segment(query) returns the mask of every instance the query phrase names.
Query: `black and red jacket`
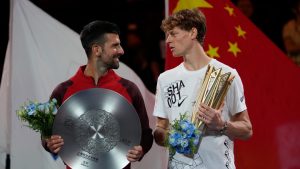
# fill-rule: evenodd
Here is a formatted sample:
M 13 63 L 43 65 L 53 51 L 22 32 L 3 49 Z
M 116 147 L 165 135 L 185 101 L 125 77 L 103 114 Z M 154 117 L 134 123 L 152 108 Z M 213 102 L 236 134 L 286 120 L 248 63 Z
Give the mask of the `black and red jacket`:
M 81 66 L 73 77 L 66 81 L 61 83 L 56 87 L 52 93 L 51 98 L 56 98 L 59 106 L 67 99 L 74 94 L 79 91 L 92 88 L 102 88 L 111 90 L 116 92 L 125 97 L 127 101 L 133 105 L 137 112 L 141 123 L 142 131 L 142 136 L 140 144 L 143 148 L 144 153 L 148 152 L 152 146 L 153 140 L 152 130 L 149 126 L 149 122 L 146 109 L 144 103 L 142 96 L 137 86 L 132 82 L 117 75 L 113 70 L 109 70 L 106 74 L 99 79 L 97 85 L 95 83 L 93 77 L 89 77 L 83 74 L 86 66 Z M 130 169 L 130 163 L 124 168 L 125 169 Z M 71 169 L 68 166 L 67 169 Z

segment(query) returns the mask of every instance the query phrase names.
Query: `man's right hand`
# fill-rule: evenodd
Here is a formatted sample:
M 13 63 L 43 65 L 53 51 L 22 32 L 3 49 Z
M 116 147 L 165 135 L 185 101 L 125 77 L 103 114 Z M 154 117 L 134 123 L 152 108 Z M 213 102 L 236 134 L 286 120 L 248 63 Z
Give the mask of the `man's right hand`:
M 50 151 L 51 152 L 57 154 L 60 150 L 63 145 L 64 145 L 64 141 L 61 136 L 57 135 L 52 135 L 50 138 L 45 140 L 46 142 L 47 147 Z

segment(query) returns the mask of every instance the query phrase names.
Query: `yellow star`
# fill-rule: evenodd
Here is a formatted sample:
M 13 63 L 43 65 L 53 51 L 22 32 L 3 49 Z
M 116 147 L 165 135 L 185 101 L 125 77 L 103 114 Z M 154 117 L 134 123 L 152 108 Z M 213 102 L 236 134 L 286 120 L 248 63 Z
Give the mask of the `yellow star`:
M 245 40 L 245 36 L 246 32 L 242 29 L 240 25 L 234 28 L 236 29 L 238 33 L 238 37 L 243 37 Z
M 214 47 L 216 48 L 212 47 L 209 43 L 209 47 L 208 51 L 205 52 L 212 58 L 219 58 L 220 57 L 218 53 L 217 54 L 219 47 Z
M 230 7 L 227 5 L 225 5 L 227 6 L 223 8 L 227 11 L 228 11 L 229 15 L 232 16 L 234 15 L 234 9 Z
M 238 52 L 242 52 L 241 51 L 238 47 L 238 46 L 237 42 L 233 43 L 232 44 L 229 40 L 228 44 L 229 46 L 228 52 L 234 53 L 232 54 L 236 57 Z
M 174 9 L 172 13 L 174 13 L 180 10 L 184 9 L 188 9 L 199 8 L 199 7 L 204 8 L 213 8 L 213 6 L 207 2 L 205 1 L 207 0 L 179 0 L 177 4 L 175 9 Z

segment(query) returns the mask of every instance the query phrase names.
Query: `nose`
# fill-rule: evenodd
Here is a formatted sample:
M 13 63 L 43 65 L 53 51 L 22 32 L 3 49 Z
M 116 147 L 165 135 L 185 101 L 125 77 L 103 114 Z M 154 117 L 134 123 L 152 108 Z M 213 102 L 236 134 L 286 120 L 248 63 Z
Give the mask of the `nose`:
M 124 49 L 122 47 L 121 45 L 118 51 L 118 52 L 120 55 L 124 55 Z
M 170 43 L 170 35 L 167 35 L 165 42 L 166 40 L 166 43 Z
M 168 45 L 170 45 L 170 43 L 172 43 L 174 38 L 170 35 L 169 34 L 166 38 L 166 40 L 165 40 Z

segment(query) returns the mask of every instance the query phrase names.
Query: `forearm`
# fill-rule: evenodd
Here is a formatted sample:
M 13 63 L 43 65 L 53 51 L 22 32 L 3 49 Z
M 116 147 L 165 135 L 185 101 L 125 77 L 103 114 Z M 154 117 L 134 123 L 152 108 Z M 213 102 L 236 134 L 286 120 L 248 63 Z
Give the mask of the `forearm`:
M 240 139 L 245 140 L 249 139 L 252 135 L 253 134 L 252 127 L 251 123 L 246 121 L 227 121 L 227 128 L 224 134 L 228 136 L 229 138 L 234 139 Z
M 143 149 L 144 154 L 145 154 L 151 149 L 153 142 L 153 137 L 151 128 L 147 128 L 149 129 L 143 129 L 141 143 L 141 145 Z

